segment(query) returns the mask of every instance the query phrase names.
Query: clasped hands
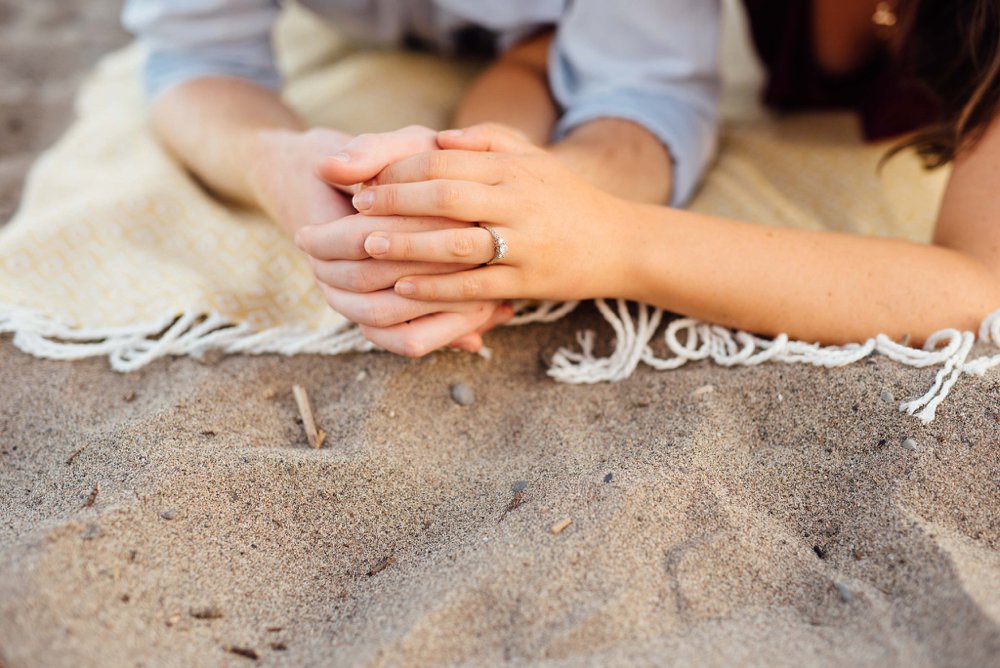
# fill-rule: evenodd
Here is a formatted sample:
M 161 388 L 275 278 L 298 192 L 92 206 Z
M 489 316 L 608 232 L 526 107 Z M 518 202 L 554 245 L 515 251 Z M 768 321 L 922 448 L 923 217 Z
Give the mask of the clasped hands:
M 439 133 L 417 126 L 381 135 L 360 135 L 318 166 L 322 180 L 352 194 L 357 213 L 330 222 L 304 226 L 296 233 L 296 244 L 308 255 L 315 277 L 330 306 L 360 326 L 367 339 L 388 350 L 416 358 L 446 345 L 476 352 L 482 345 L 481 333 L 513 317 L 509 299 L 575 299 L 626 296 L 630 252 L 622 246 L 624 229 L 607 223 L 622 203 L 576 176 L 556 158 L 509 128 L 489 124 Z M 493 238 L 479 223 L 488 224 L 505 237 L 510 249 L 502 262 L 484 266 L 493 256 Z

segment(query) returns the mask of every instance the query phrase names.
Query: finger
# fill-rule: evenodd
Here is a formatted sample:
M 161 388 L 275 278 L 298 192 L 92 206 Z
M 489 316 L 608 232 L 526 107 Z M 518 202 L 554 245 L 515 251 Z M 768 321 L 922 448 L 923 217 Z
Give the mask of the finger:
M 480 227 L 464 228 L 414 233 L 377 231 L 368 236 L 364 243 L 364 248 L 371 257 L 381 260 L 410 261 L 474 265 L 483 264 L 490 261 L 494 254 L 494 245 L 493 238 L 487 230 Z
M 352 198 L 354 205 L 362 214 L 443 217 L 467 222 L 503 219 L 510 206 L 499 196 L 496 188 L 479 183 L 455 180 L 436 180 L 427 182 L 377 185 L 366 188 Z
M 436 132 L 421 126 L 410 126 L 392 132 L 363 134 L 359 135 L 349 142 L 337 153 L 324 160 L 319 166 L 318 171 L 321 178 L 332 184 L 348 185 L 362 183 L 373 178 L 388 165 L 400 159 L 414 154 L 437 149 Z
M 437 134 L 437 144 L 443 149 L 457 149 L 473 151 L 487 151 L 518 154 L 531 154 L 541 150 L 531 142 L 523 133 L 502 125 L 491 123 L 483 123 L 463 129 L 446 130 Z
M 483 345 L 483 337 L 477 332 L 471 332 L 462 336 L 448 344 L 448 348 L 456 349 L 474 353 L 479 351 Z
M 508 303 L 501 303 L 493 312 L 489 319 L 474 332 L 469 333 L 450 343 L 448 347 L 455 348 L 477 353 L 484 343 L 481 334 L 486 332 L 499 325 L 504 324 L 512 319 L 514 315 L 514 308 Z
M 519 270 L 510 266 L 492 265 L 449 274 L 434 276 L 406 276 L 395 284 L 395 292 L 408 299 L 418 300 L 422 303 L 443 302 L 462 302 L 513 298 Z
M 323 261 L 310 258 L 314 276 L 320 282 L 335 288 L 352 292 L 367 293 L 392 288 L 399 279 L 408 275 L 438 274 L 454 272 L 467 268 L 466 265 L 414 262 L 376 261 L 372 259 Z
M 312 257 L 321 260 L 360 260 L 370 257 L 364 248 L 364 241 L 372 232 L 387 229 L 412 232 L 437 230 L 457 227 L 463 225 L 457 221 L 427 217 L 377 217 L 356 214 L 326 223 L 302 226 L 296 233 L 295 242 L 298 247 Z
M 443 347 L 468 332 L 474 330 L 488 320 L 493 310 L 493 304 L 481 303 L 475 309 L 461 313 L 441 312 L 395 326 L 384 328 L 361 327 L 362 332 L 367 339 L 387 350 L 410 357 L 420 357 Z
M 477 333 L 484 333 L 498 326 L 503 325 L 513 319 L 514 315 L 514 307 L 508 302 L 502 302 L 494 311 L 490 319 L 479 328 L 477 329 Z
M 379 328 L 391 327 L 442 310 L 442 304 L 438 304 L 407 299 L 390 290 L 385 290 L 361 294 L 337 289 L 321 283 L 320 287 L 328 304 L 336 311 L 354 323 Z M 475 309 L 479 304 L 468 303 L 455 306 L 448 311 L 465 312 Z
M 470 151 L 452 151 L 436 150 L 403 158 L 387 167 L 375 177 L 374 184 L 402 183 L 449 179 L 479 182 L 488 185 L 495 185 L 503 180 L 504 172 L 503 155 Z

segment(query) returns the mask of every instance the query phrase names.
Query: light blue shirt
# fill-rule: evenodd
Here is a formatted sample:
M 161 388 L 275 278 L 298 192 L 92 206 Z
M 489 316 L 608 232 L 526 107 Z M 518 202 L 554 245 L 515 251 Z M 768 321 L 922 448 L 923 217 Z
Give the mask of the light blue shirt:
M 671 204 L 678 207 L 689 200 L 715 152 L 717 140 L 718 60 L 720 17 L 719 0 L 631 0 L 624 4 L 601 0 L 299 0 L 302 5 L 331 22 L 356 41 L 392 44 L 411 34 L 446 53 L 452 50 L 455 31 L 475 25 L 495 32 L 502 48 L 546 25 L 557 25 L 549 63 L 550 87 L 563 112 L 554 134 L 558 140 L 577 126 L 602 117 L 624 118 L 640 124 L 664 142 L 674 162 L 674 183 Z M 126 27 L 136 34 L 148 51 L 143 81 L 151 99 L 174 85 L 202 77 L 225 76 L 241 78 L 274 90 L 281 86 L 270 37 L 281 9 L 279 0 L 127 0 L 123 17 Z

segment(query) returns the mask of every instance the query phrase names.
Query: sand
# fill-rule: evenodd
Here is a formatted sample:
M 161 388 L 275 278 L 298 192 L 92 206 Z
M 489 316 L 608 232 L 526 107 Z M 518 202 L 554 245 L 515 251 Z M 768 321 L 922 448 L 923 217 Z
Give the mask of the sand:
M 218 666 L 271 665 L 735 665 L 989 666 L 1000 663 L 1000 377 L 964 378 L 927 428 L 880 397 L 911 397 L 924 392 L 935 370 L 903 369 L 882 358 L 836 371 L 775 365 L 731 371 L 700 363 L 669 374 L 642 369 L 628 382 L 583 387 L 559 385 L 545 377 L 545 357 L 582 327 L 602 326 L 591 311 L 558 323 L 491 334 L 493 360 L 445 352 L 417 362 L 381 354 L 334 357 L 230 357 L 214 363 L 172 358 L 127 376 L 111 372 L 103 359 L 72 363 L 35 360 L 0 338 L 0 664 L 7 666 Z M 115 22 L 115 1 L 0 4 L 0 213 L 13 212 L 26 168 L 69 120 L 71 94 L 96 55 L 125 41 Z M 296 383 L 307 389 L 326 442 L 320 451 L 309 448 L 290 389 Z M 455 382 L 470 385 L 476 401 L 462 407 L 450 397 Z

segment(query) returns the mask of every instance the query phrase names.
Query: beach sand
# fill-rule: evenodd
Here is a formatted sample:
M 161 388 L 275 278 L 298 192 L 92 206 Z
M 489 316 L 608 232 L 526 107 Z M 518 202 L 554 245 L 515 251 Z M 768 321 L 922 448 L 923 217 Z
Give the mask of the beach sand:
M 491 333 L 492 360 L 448 352 L 415 362 L 384 354 L 163 360 L 129 376 L 111 372 L 103 359 L 74 363 L 37 360 L 0 338 L 0 666 L 214 666 L 273 665 L 785 665 L 1000 666 L 1000 376 L 963 377 L 929 427 L 898 412 L 895 401 L 924 393 L 936 371 L 901 368 L 883 358 L 833 371 L 783 365 L 731 370 L 700 363 L 666 374 L 643 369 L 625 383 L 564 386 L 545 377 L 545 359 L 579 329 L 604 325 L 587 309 L 558 324 Z M 98 54 L 127 40 L 116 25 L 116 2 L 18 3 L 0 3 L 0 213 L 11 216 L 29 162 L 69 122 L 72 91 Z M 290 389 L 296 383 L 308 389 L 325 445 L 309 448 Z M 470 385 L 476 401 L 463 407 L 450 398 L 454 383 Z

